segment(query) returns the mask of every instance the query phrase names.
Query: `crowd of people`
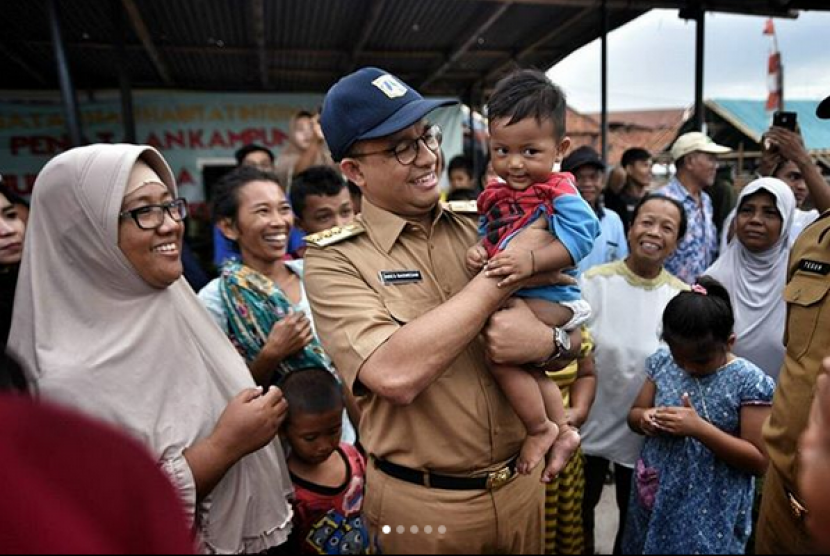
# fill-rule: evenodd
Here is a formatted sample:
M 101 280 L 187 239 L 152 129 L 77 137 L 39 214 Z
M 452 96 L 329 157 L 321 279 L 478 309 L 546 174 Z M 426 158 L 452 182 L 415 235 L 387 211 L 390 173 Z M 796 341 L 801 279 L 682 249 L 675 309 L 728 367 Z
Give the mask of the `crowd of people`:
M 616 179 L 594 148 L 569 144 L 564 93 L 541 72 L 521 69 L 503 78 L 488 99 L 490 155 L 480 169 L 462 155 L 444 163 L 441 130 L 428 115 L 453 99 L 428 99 L 387 71 L 364 67 L 338 80 L 316 112 L 301 112 L 291 121 L 290 144 L 278 156 L 258 144 L 237 151 L 237 164 L 212 190 L 215 278 L 186 280 L 188 255 L 184 234 L 188 209 L 162 153 L 149 146 L 96 144 L 68 150 L 45 164 L 27 201 L 0 185 L 0 416 L 4 472 L 0 550 L 183 553 L 595 553 L 598 504 L 609 475 L 613 476 L 619 518 L 613 553 L 809 553 L 830 548 L 826 510 L 830 469 L 830 308 L 830 186 L 809 155 L 798 132 L 774 127 L 767 132 L 757 177 L 735 194 L 735 208 L 714 205 L 709 195 L 725 148 L 700 131 L 682 134 L 669 149 L 677 173 L 662 187 L 651 182 L 652 153 L 637 147 L 624 152 Z M 818 108 L 818 117 L 830 120 L 830 96 Z M 445 168 L 451 188 L 443 194 L 439 184 Z

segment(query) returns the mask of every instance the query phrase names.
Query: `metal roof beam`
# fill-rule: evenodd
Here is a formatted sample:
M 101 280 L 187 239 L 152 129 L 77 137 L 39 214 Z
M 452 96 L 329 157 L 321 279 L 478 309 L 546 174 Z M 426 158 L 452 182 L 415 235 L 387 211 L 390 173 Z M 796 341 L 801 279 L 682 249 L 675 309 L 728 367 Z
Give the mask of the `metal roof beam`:
M 465 54 L 477 43 L 481 35 L 487 32 L 504 14 L 514 3 L 512 0 L 503 0 L 502 5 L 495 9 L 484 23 L 470 34 L 466 40 L 451 54 L 445 63 L 420 84 L 419 89 L 425 89 L 448 70 Z
M 386 0 L 374 0 L 369 12 L 369 16 L 366 20 L 359 37 L 350 55 L 345 68 L 344 74 L 349 74 L 356 68 L 359 59 L 363 52 L 366 45 L 374 32 L 379 21 Z
M 42 85 L 46 85 L 47 82 L 43 75 L 39 71 L 35 69 L 28 63 L 6 47 L 6 46 L 0 43 L 0 54 L 14 63 Z M 47 42 L 43 43 L 47 45 L 51 44 Z
M 264 0 L 250 0 L 250 9 L 252 29 L 255 43 L 257 46 L 260 78 L 263 88 L 269 88 L 268 57 L 266 46 L 265 31 L 265 9 Z
M 256 55 L 260 52 L 257 48 L 241 46 L 225 46 L 221 47 L 198 45 L 166 45 L 157 47 L 162 54 L 192 54 L 233 56 Z M 359 54 L 359 59 L 373 58 L 387 58 L 393 60 L 406 60 L 431 58 L 445 60 L 446 53 L 438 50 L 364 50 Z M 273 48 L 265 50 L 270 57 L 279 55 L 297 57 L 331 58 L 343 55 L 343 50 L 290 48 L 286 49 Z M 67 44 L 67 48 L 76 49 L 101 50 L 111 50 L 115 47 L 110 43 L 96 42 L 73 42 Z M 511 56 L 509 52 L 502 50 L 491 50 L 476 50 L 475 55 L 479 58 L 503 58 Z M 50 41 L 32 40 L 19 41 L 27 46 L 40 47 L 52 46 Z M 143 46 L 139 44 L 124 45 L 128 51 L 142 50 Z
M 826 9 L 826 4 L 822 4 L 822 0 L 777 0 L 755 1 L 751 2 L 743 0 L 703 0 L 699 3 L 695 0 L 607 0 L 608 10 L 647 10 L 660 8 L 667 9 L 687 9 L 700 4 L 705 11 L 731 13 L 749 15 L 760 15 L 792 18 L 797 17 L 796 9 Z M 513 3 L 529 5 L 574 7 L 601 9 L 603 0 L 483 0 L 496 3 Z
M 562 30 L 575 25 L 584 19 L 595 14 L 594 8 L 587 8 L 580 11 L 562 24 L 555 25 L 551 31 L 518 53 L 509 61 L 490 71 L 484 79 L 485 82 L 492 80 L 499 76 L 513 65 L 519 62 L 524 58 L 537 51 L 558 36 L 562 35 Z
M 336 79 L 341 76 L 340 71 L 322 69 L 318 70 L 287 68 L 273 68 L 268 71 L 273 77 L 284 77 L 288 76 L 295 77 L 300 77 Z M 466 71 L 468 72 L 454 72 L 447 74 L 443 79 L 447 81 L 469 81 L 477 78 L 480 74 L 476 72 Z M 407 82 L 414 81 L 417 77 L 417 72 L 410 71 L 397 71 L 395 75 Z
M 155 68 L 160 77 L 166 85 L 171 86 L 174 84 L 173 80 L 166 64 L 162 58 L 152 39 L 152 37 L 146 25 L 134 0 L 121 0 L 125 10 L 135 31 Z

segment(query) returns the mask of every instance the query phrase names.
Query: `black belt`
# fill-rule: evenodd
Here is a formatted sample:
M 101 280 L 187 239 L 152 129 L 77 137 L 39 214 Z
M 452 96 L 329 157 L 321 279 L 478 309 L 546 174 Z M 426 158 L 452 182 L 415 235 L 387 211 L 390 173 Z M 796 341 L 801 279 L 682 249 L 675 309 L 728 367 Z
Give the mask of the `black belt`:
M 460 477 L 441 475 L 429 471 L 417 470 L 398 465 L 384 460 L 373 458 L 375 467 L 384 473 L 394 478 L 410 483 L 433 488 L 448 490 L 496 490 L 509 483 L 517 476 L 516 469 L 517 455 L 503 467 L 486 475 L 475 477 Z

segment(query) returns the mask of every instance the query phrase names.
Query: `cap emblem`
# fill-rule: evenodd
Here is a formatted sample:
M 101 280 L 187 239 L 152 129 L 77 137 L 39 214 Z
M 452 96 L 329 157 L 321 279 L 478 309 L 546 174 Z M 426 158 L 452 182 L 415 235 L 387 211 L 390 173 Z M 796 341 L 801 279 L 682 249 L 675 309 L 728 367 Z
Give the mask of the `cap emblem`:
M 389 99 L 393 99 L 405 96 L 407 92 L 407 88 L 391 75 L 386 74 L 379 77 L 372 82 L 372 84 L 385 94 Z

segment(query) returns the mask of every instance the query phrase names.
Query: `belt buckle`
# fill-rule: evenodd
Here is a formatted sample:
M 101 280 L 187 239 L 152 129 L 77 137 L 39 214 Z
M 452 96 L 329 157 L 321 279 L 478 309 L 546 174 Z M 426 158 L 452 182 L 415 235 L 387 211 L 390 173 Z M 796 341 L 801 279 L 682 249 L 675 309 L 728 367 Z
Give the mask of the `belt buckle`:
M 492 472 L 487 476 L 486 489 L 491 491 L 500 489 L 511 481 L 515 477 L 508 465 L 496 471 Z
M 802 519 L 807 514 L 807 510 L 805 506 L 798 501 L 792 493 L 788 492 L 787 493 L 788 500 L 792 511 L 794 515 L 797 519 Z

